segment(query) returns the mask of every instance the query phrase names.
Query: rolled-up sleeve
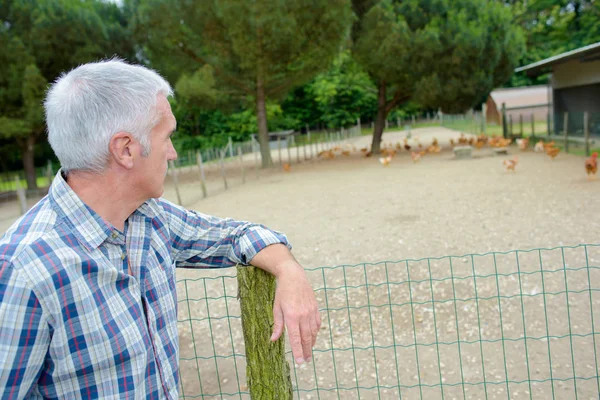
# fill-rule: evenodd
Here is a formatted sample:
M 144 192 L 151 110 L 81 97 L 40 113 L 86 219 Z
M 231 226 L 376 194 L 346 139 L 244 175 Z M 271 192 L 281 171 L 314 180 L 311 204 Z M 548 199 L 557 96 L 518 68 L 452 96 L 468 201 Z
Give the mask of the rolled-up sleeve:
M 41 306 L 36 296 L 20 273 L 14 269 L 11 263 L 4 261 L 0 261 L 0 361 L 0 395 L 2 399 L 20 399 L 26 397 L 36 384 L 44 364 L 50 341 L 50 328 Z
M 171 242 L 171 256 L 178 267 L 189 267 L 212 268 L 228 267 L 238 264 L 247 264 L 260 251 L 270 245 L 280 243 L 292 248 L 284 234 L 268 228 L 264 225 L 243 221 L 206 215 L 193 211 L 188 210 L 161 199 L 160 204 L 166 213 Z

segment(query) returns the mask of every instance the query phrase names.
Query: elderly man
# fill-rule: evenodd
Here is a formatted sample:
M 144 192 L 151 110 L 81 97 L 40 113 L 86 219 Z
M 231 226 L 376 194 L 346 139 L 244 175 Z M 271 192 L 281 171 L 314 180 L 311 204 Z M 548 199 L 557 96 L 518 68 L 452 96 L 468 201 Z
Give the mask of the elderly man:
M 50 88 L 45 104 L 50 143 L 62 166 L 47 195 L 8 230 L 0 242 L 0 392 L 3 398 L 135 398 L 176 399 L 178 395 L 178 341 L 177 337 L 175 267 L 212 268 L 232 266 L 238 263 L 254 265 L 276 275 L 275 324 L 271 338 L 277 341 L 286 326 L 296 363 L 309 361 L 321 322 L 315 297 L 304 271 L 289 251 L 286 237 L 261 225 L 209 216 L 183 209 L 161 198 L 168 161 L 177 157 L 171 138 L 177 124 L 167 99 L 173 93 L 170 85 L 154 71 L 117 60 L 82 65 L 63 76 Z

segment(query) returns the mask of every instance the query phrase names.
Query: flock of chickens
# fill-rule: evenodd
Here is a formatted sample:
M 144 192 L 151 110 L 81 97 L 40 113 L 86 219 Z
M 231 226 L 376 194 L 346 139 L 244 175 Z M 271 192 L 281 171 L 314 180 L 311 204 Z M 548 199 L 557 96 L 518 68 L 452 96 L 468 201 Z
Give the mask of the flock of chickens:
M 546 143 L 540 139 L 534 146 L 534 152 L 544 152 L 553 159 L 559 154 L 560 148 L 556 147 L 554 141 Z M 598 169 L 598 153 L 594 152 L 590 157 L 586 159 L 584 165 L 588 178 L 594 178 Z M 514 156 L 512 159 L 504 160 L 503 163 L 507 170 L 515 172 L 516 167 L 518 163 L 518 156 Z M 522 139 L 517 139 L 517 145 L 521 151 L 526 151 L 529 147 L 529 139 L 524 138 Z
M 413 163 L 419 162 L 426 154 L 436 154 L 441 152 L 441 148 L 436 137 L 429 146 L 422 145 L 418 137 L 414 137 L 412 146 L 408 144 L 408 138 L 404 138 L 402 142 L 397 142 L 395 145 L 390 143 L 383 143 L 380 152 L 379 162 L 384 166 L 388 166 L 399 151 L 403 150 L 410 152 Z M 512 143 L 512 139 L 507 139 L 493 135 L 489 137 L 483 134 L 476 136 L 466 137 L 462 132 L 458 140 L 450 139 L 450 144 L 453 148 L 457 146 L 471 146 L 481 150 L 486 145 L 493 148 L 505 148 Z M 355 146 L 346 144 L 344 147 L 336 146 L 331 149 L 322 151 L 318 153 L 318 157 L 324 159 L 333 159 L 340 155 L 348 156 L 352 153 L 357 151 Z M 560 152 L 560 148 L 556 147 L 554 140 L 547 143 L 540 139 L 533 147 L 534 152 L 544 152 L 554 160 Z M 594 178 L 598 168 L 598 153 L 593 153 L 592 156 L 585 160 L 585 169 L 589 178 Z M 507 159 L 503 160 L 503 164 L 508 171 L 516 172 L 516 167 L 519 161 L 519 157 L 515 155 L 512 159 Z M 526 151 L 529 149 L 530 141 L 527 137 L 522 139 L 516 139 L 519 150 Z M 366 147 L 359 150 L 366 157 L 371 157 L 372 153 L 370 149 Z M 289 171 L 289 165 L 287 169 L 284 164 L 284 170 Z

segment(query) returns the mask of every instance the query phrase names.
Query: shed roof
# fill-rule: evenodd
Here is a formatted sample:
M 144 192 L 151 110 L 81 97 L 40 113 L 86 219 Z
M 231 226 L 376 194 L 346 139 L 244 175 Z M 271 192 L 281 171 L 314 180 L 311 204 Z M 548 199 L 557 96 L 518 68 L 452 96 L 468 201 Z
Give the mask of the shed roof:
M 549 71 L 553 65 L 569 61 L 578 59 L 582 62 L 591 61 L 600 59 L 600 42 L 595 43 L 566 52 L 557 55 L 531 64 L 517 68 L 514 72 L 526 72 L 527 75 L 534 77 Z
M 546 104 L 550 102 L 549 95 L 549 88 L 545 85 L 537 85 L 535 86 L 531 86 L 511 88 L 501 88 L 493 90 L 490 94 L 498 109 L 502 106 L 504 102 L 508 108 L 530 106 L 537 106 L 541 104 Z

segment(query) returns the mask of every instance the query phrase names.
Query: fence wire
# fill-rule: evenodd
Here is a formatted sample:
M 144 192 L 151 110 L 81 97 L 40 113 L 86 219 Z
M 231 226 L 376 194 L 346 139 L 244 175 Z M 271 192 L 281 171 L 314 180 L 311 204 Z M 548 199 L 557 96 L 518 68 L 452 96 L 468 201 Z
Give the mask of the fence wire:
M 600 389 L 597 330 L 600 322 L 600 245 L 588 244 L 544 249 L 524 250 L 317 268 L 307 271 L 317 293 L 323 324 L 314 352 L 313 363 L 296 366 L 288 349 L 295 399 L 542 399 L 599 398 Z M 181 398 L 250 398 L 245 377 L 245 356 L 235 275 L 210 278 L 178 280 L 181 375 L 180 392 Z

